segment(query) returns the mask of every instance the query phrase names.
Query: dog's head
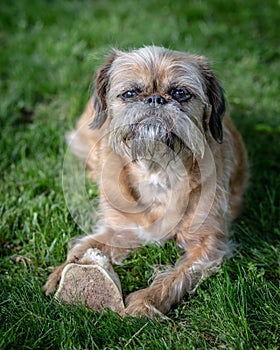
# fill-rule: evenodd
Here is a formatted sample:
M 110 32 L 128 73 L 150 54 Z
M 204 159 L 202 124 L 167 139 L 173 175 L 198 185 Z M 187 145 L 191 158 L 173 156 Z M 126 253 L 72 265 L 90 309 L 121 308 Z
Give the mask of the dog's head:
M 225 112 L 225 104 L 223 92 L 206 58 L 199 56 L 191 55 L 158 47 L 151 46 L 128 52 L 114 51 L 108 56 L 107 60 L 98 70 L 95 83 L 94 104 L 96 114 L 92 124 L 92 128 L 101 128 L 107 118 L 109 118 L 110 142 L 114 150 L 121 155 L 125 151 L 133 160 L 152 155 L 164 146 L 177 156 L 182 150 L 190 150 L 195 157 L 202 157 L 206 140 L 212 137 L 220 144 L 223 138 L 222 119 Z

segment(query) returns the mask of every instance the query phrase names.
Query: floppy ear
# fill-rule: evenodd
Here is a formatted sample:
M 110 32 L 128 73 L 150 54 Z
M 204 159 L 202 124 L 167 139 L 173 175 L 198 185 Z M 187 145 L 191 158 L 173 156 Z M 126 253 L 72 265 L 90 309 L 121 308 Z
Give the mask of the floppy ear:
M 93 102 L 95 113 L 94 119 L 90 125 L 91 129 L 98 129 L 102 127 L 107 118 L 107 106 L 106 99 L 107 89 L 109 82 L 109 71 L 113 62 L 117 55 L 116 51 L 112 51 L 107 58 L 104 64 L 98 69 L 95 80 L 95 89 L 93 95 Z
M 202 57 L 199 57 L 199 61 L 201 69 L 202 74 L 204 78 L 208 97 L 212 109 L 209 121 L 209 127 L 212 135 L 215 140 L 219 143 L 223 143 L 223 134 L 222 121 L 225 111 L 225 100 L 223 90 L 219 83 L 208 62 L 206 58 Z

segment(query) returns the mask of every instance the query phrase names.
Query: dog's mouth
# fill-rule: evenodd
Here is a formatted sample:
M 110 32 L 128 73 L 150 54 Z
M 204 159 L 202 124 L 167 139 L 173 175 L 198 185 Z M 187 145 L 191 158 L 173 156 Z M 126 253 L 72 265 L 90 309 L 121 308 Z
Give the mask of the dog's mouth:
M 173 157 L 178 155 L 182 151 L 183 147 L 183 142 L 172 130 L 172 128 L 165 125 L 159 120 L 145 120 L 131 125 L 123 131 L 123 135 L 122 140 L 125 145 L 130 151 L 133 159 L 137 159 L 139 157 L 148 156 L 146 155 L 152 156 L 160 151 L 164 156 L 172 154 Z
M 197 125 L 183 111 L 171 109 L 165 109 L 163 114 L 161 109 L 140 113 L 137 108 L 132 108 L 111 119 L 110 127 L 110 144 L 114 151 L 121 156 L 125 154 L 134 160 L 146 159 L 152 161 L 167 161 L 174 160 L 180 156 L 190 156 L 202 158 L 204 151 L 204 141 L 203 134 Z
M 143 124 L 138 123 L 140 124 L 135 124 L 131 125 L 129 130 L 126 135 L 124 135 L 123 139 L 125 143 L 127 143 L 133 140 L 139 140 L 143 141 L 152 142 L 154 141 L 163 143 L 167 145 L 172 148 L 173 146 L 175 136 L 171 131 L 166 129 L 166 128 L 159 124 L 155 125 L 156 124 L 147 124 L 141 123 Z

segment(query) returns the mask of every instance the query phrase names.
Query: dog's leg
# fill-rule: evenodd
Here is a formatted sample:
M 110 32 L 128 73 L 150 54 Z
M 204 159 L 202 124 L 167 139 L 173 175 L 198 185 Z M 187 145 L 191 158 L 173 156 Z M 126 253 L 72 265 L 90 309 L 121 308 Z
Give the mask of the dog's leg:
M 127 297 L 126 302 L 126 313 L 134 316 L 141 315 L 148 315 L 152 317 L 161 316 L 169 311 L 172 305 L 177 303 L 183 298 L 186 293 L 190 293 L 194 291 L 202 279 L 208 275 L 220 265 L 224 256 L 228 253 L 226 244 L 222 243 L 217 239 L 213 239 L 214 235 L 209 234 L 196 243 L 189 241 L 188 251 L 179 259 L 175 266 L 167 271 L 160 274 L 155 278 L 153 282 L 148 288 L 134 292 Z
M 66 262 L 56 268 L 50 275 L 46 283 L 43 287 L 43 291 L 48 295 L 55 291 L 60 281 L 62 272 L 66 265 L 72 263 L 79 263 L 89 248 L 96 248 L 103 252 L 108 257 L 112 263 L 118 264 L 132 251 L 138 247 L 140 243 L 139 242 L 132 232 L 123 231 L 122 233 L 117 232 L 110 228 L 103 227 L 98 234 L 95 234 L 86 236 L 79 239 L 74 243 L 68 253 Z M 83 265 L 92 263 L 89 259 L 88 263 L 84 258 L 82 262 Z M 123 237 L 127 235 L 127 239 Z

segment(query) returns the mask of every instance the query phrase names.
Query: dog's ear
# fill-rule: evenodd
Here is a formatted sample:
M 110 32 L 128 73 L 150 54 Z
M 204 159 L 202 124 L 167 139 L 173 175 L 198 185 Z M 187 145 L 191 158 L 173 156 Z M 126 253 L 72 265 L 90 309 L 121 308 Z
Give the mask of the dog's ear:
M 223 143 L 223 134 L 222 121 L 225 111 L 225 100 L 223 90 L 218 81 L 214 73 L 211 68 L 207 59 L 203 57 L 198 57 L 198 61 L 200 66 L 201 72 L 203 76 L 207 92 L 208 97 L 211 107 L 211 112 L 209 120 L 209 128 L 214 139 L 219 143 Z
M 102 127 L 107 118 L 107 104 L 106 99 L 107 89 L 109 82 L 109 71 L 113 62 L 117 55 L 117 51 L 112 51 L 108 56 L 104 64 L 100 66 L 97 72 L 95 80 L 95 89 L 93 95 L 93 104 L 95 112 L 95 116 L 94 119 L 90 125 L 91 129 L 98 129 Z

